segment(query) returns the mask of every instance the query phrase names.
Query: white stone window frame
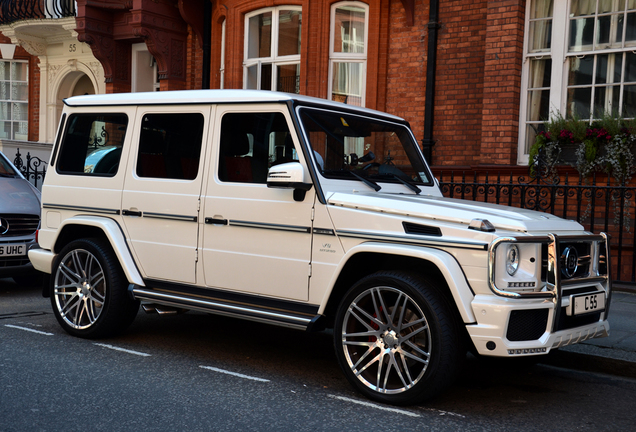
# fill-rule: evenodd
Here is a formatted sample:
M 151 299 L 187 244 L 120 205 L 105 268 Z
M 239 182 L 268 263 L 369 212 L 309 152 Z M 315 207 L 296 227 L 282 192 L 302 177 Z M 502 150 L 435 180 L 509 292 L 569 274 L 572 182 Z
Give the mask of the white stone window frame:
M 270 63 L 272 67 L 270 88 L 277 91 L 277 81 L 278 83 L 277 66 L 296 65 L 300 68 L 301 54 L 281 56 L 278 55 L 279 27 L 279 13 L 281 10 L 290 11 L 290 10 L 297 11 L 302 13 L 302 6 L 290 5 L 281 5 L 281 6 L 262 8 L 251 12 L 245 15 L 244 44 L 243 81 L 243 89 L 253 88 L 249 86 L 248 71 L 250 67 L 257 67 L 256 89 L 261 90 L 261 78 L 262 66 Z M 270 57 L 249 58 L 249 19 L 268 12 L 272 13 Z
M 552 59 L 549 102 L 550 116 L 558 112 L 565 116 L 567 112 L 568 82 L 568 73 L 571 61 L 577 57 L 593 55 L 594 59 L 593 72 L 596 76 L 596 61 L 598 55 L 631 52 L 636 51 L 636 46 L 626 44 L 624 37 L 621 48 L 607 48 L 592 46 L 588 50 L 568 51 L 571 19 L 569 15 L 572 1 L 553 1 L 551 46 L 550 50 L 530 52 L 531 37 L 530 32 L 531 10 L 534 0 L 529 0 L 526 4 L 526 19 L 524 37 L 524 58 L 522 72 L 520 106 L 518 152 L 517 161 L 519 165 L 529 165 L 529 159 L 528 152 L 534 142 L 527 142 L 527 129 L 529 124 L 542 122 L 535 122 L 527 121 L 529 106 L 529 85 L 530 65 L 532 59 Z M 593 107 L 594 99 L 594 92 L 596 88 L 619 84 L 622 88 L 625 81 L 625 74 L 623 71 L 620 83 L 597 84 L 595 77 L 593 83 L 582 87 L 592 87 L 591 103 Z M 619 108 L 622 109 L 624 93 L 621 90 Z M 623 22 L 623 36 L 626 32 L 627 21 Z M 595 42 L 597 36 L 595 20 L 594 37 Z M 594 119 L 591 111 L 590 122 Z M 572 89 L 580 86 L 571 86 Z
M 359 96 L 361 99 L 361 106 L 364 107 L 366 102 L 366 80 L 367 66 L 369 23 L 369 5 L 365 3 L 357 1 L 344 1 L 331 4 L 330 17 L 330 30 L 329 53 L 328 97 L 331 98 L 333 93 L 333 78 L 334 64 L 339 63 L 356 63 L 361 65 L 361 93 Z M 335 52 L 334 48 L 335 38 L 335 18 L 336 10 L 349 6 L 358 7 L 364 9 L 365 13 L 364 38 L 364 49 L 363 53 L 347 53 Z
M 29 94 L 29 62 L 26 60 L 0 59 L 3 62 L 9 63 L 9 70 L 12 70 L 12 65 L 18 63 L 26 65 L 26 79 L 24 80 L 13 79 L 10 73 L 8 79 L 2 79 L 1 81 L 8 84 L 9 92 L 9 99 L 1 98 L 0 103 L 7 103 L 9 108 L 8 118 L 0 120 L 1 123 L 9 122 L 10 127 L 9 136 L 5 137 L 0 136 L 1 138 L 19 141 L 28 141 Z M 12 98 L 11 91 L 14 83 L 22 84 L 26 86 L 27 90 L 26 100 L 15 100 Z M 26 113 L 26 120 L 16 120 L 14 114 L 14 104 L 21 104 Z M 19 125 L 23 125 L 24 129 L 27 133 L 17 135 L 17 130 L 19 130 Z M 4 127 L 1 128 L 0 133 L 4 134 Z

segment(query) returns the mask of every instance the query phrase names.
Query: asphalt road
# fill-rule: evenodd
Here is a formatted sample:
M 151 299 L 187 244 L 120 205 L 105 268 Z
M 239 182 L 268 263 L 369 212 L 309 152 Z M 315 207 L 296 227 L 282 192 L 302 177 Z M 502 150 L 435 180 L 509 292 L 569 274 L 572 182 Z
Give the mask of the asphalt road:
M 67 335 L 56 322 L 47 299 L 41 298 L 39 288 L 18 287 L 8 280 L 0 278 L 0 431 L 236 430 L 241 431 L 498 430 L 631 430 L 636 421 L 636 380 L 540 365 L 533 366 L 467 358 L 460 381 L 435 401 L 419 406 L 396 408 L 367 401 L 350 387 L 338 368 L 329 333 L 307 334 L 298 331 L 193 312 L 167 316 L 139 314 L 129 331 L 119 337 L 100 340 L 84 340 Z

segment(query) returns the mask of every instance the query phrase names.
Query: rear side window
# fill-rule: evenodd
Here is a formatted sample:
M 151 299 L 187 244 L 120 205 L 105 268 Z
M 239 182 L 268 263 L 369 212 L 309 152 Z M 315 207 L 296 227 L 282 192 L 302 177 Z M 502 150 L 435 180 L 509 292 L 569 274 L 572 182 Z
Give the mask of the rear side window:
M 143 116 L 136 170 L 137 176 L 142 177 L 191 180 L 196 178 L 199 168 L 204 122 L 204 116 L 199 113 L 183 113 L 177 114 L 172 113 L 168 114 L 147 114 Z
M 56 168 L 58 173 L 104 176 L 114 176 L 118 170 L 129 117 L 124 114 L 74 114 L 69 117 Z

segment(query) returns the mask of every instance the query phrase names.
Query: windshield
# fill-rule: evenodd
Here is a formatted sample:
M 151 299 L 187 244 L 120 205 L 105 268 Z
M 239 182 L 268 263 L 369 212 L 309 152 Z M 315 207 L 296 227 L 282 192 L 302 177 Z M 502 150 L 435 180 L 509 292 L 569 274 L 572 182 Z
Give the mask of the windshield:
M 8 162 L 5 158 L 4 155 L 0 154 L 0 176 L 7 177 L 13 177 L 17 175 L 17 174 L 13 168 Z
M 403 125 L 362 116 L 315 109 L 303 108 L 300 112 L 300 117 L 316 159 L 316 163 L 321 174 L 326 178 L 359 180 L 365 181 L 376 190 L 380 189 L 376 182 L 407 183 L 413 185 L 431 185 L 431 180 L 428 170 L 408 128 Z

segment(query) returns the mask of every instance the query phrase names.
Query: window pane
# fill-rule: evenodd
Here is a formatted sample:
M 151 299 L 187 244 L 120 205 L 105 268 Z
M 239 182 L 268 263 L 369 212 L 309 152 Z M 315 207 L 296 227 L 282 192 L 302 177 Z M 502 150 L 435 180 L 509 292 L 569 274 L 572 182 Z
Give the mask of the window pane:
M 628 13 L 627 16 L 627 25 L 625 33 L 625 42 L 632 41 L 636 41 L 636 13 Z
M 529 79 L 528 88 L 537 88 L 550 87 L 551 81 L 551 77 L 552 59 L 533 59 L 530 63 Z
M 636 82 L 636 54 L 632 52 L 626 53 L 625 77 L 625 82 Z
M 607 83 L 607 75 L 608 59 L 608 55 L 597 55 L 596 80 L 596 84 L 603 84 Z
M 279 13 L 279 29 L 278 52 L 278 56 L 296 55 L 300 55 L 301 37 L 301 19 L 302 15 L 300 11 L 294 10 L 281 10 Z
M 608 96 L 608 88 L 603 87 L 599 87 L 595 89 L 594 98 L 594 107 L 593 112 L 595 118 L 600 118 L 602 117 L 606 107 L 606 99 Z
M 290 65 L 283 65 L 277 67 L 277 90 L 289 93 L 299 93 L 299 80 L 300 64 L 292 64 Z
M 534 90 L 530 91 L 529 90 L 527 121 L 543 121 L 549 119 L 549 104 L 550 90 Z
M 636 0 L 627 0 L 627 9 L 636 9 Z
M 568 79 L 568 85 L 572 86 L 575 85 L 583 85 L 592 84 L 592 77 L 594 56 L 586 56 L 583 58 L 570 58 L 570 69 Z
M 6 139 L 11 138 L 11 134 L 12 126 L 11 122 L 8 121 L 4 121 L 0 120 L 0 138 L 2 138 Z
M 365 37 L 365 9 L 353 6 L 348 6 L 336 9 L 335 13 L 334 34 L 334 43 L 333 50 L 337 53 L 365 53 L 364 43 Z
M 593 113 L 595 118 L 601 118 L 606 113 L 613 114 L 619 112 L 618 107 L 620 91 L 620 86 L 609 86 L 607 87 L 595 87 L 594 104 L 594 109 Z
M 272 90 L 272 64 L 261 64 L 261 69 L 260 90 Z
M 599 0 L 598 13 L 604 13 L 621 11 L 625 11 L 625 0 Z M 594 2 L 589 2 L 592 3 Z
M 7 61 L 0 61 L 0 80 L 9 80 L 10 78 L 10 68 L 11 62 Z
M 621 53 L 615 53 L 617 54 L 612 54 L 609 56 L 610 62 L 611 63 L 613 58 L 614 62 L 614 78 L 612 82 L 617 83 L 621 82 L 622 72 L 623 58 L 623 54 Z
M 17 120 L 26 121 L 28 120 L 28 104 L 22 103 L 13 103 L 12 106 L 13 113 L 12 114 L 13 120 Z
M 27 81 L 27 76 L 28 64 L 21 62 L 11 62 L 11 79 L 19 81 Z
M 624 86 L 623 100 L 622 115 L 625 117 L 636 117 L 636 85 Z
M 163 178 L 185 180 L 192 180 L 196 178 L 199 166 L 204 122 L 203 115 L 199 113 L 187 113 L 181 114 L 171 113 L 169 114 L 148 114 L 143 117 L 136 172 L 139 177 Z
M 244 88 L 251 89 L 258 89 L 258 64 L 254 64 L 256 65 L 249 66 L 247 69 L 247 74 L 246 87 Z
M 13 134 L 12 139 L 16 140 L 27 141 L 28 139 L 28 126 L 27 122 L 14 122 L 13 125 Z
M 11 120 L 11 106 L 10 102 L 0 102 L 0 120 Z
M 358 106 L 362 106 L 362 97 L 363 66 L 361 63 L 337 62 L 333 62 L 333 68 L 332 91 L 332 100 Z
M 605 16 L 599 16 L 597 23 L 597 32 L 596 43 L 602 48 L 608 48 L 613 44 L 618 43 L 618 47 L 621 47 L 623 28 L 622 30 L 623 19 L 623 15 L 607 15 Z M 614 33 L 612 36 L 612 28 L 615 28 Z
M 8 82 L 0 81 L 0 99 L 3 100 L 10 100 L 10 82 Z
M 248 46 L 248 58 L 254 58 L 271 57 L 271 35 L 272 13 L 270 12 L 257 15 L 249 19 Z
M 532 2 L 531 9 L 531 19 L 544 18 L 552 17 L 553 11 L 553 0 L 537 0 Z
M 596 8 L 596 0 L 572 0 L 571 11 L 571 16 L 591 15 L 595 14 Z
M 586 46 L 589 49 L 593 42 L 594 30 L 594 17 L 578 19 L 571 21 L 570 36 L 569 47 L 570 51 L 582 51 Z
M 28 99 L 28 85 L 25 83 L 14 83 L 12 86 L 12 95 L 11 99 L 17 101 L 27 101 Z
M 615 54 L 597 55 L 596 75 L 595 84 L 603 84 L 621 81 L 622 67 L 622 53 Z
M 74 114 L 69 116 L 56 167 L 58 172 L 78 174 L 114 176 L 118 170 L 128 119 L 125 114 Z
M 582 119 L 586 119 L 590 118 L 591 94 L 591 87 L 586 88 L 572 88 L 568 89 L 567 104 L 567 116 L 570 117 L 576 116 Z
M 540 21 L 536 21 L 530 22 L 530 45 L 529 50 L 533 52 L 545 50 L 549 50 L 551 46 L 552 20 L 544 20 Z

